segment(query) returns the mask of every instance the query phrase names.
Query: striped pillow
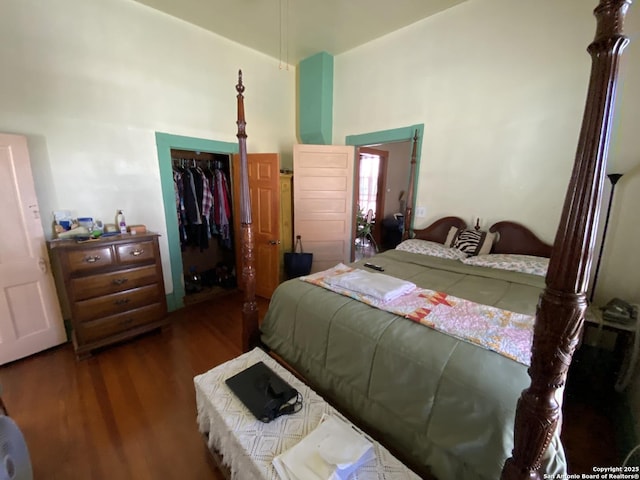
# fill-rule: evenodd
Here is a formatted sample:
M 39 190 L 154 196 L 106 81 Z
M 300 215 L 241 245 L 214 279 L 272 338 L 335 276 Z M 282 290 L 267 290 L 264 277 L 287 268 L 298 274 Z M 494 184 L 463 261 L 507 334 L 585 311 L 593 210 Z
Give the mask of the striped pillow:
M 474 256 L 489 253 L 493 244 L 495 238 L 495 234 L 479 230 L 466 230 L 456 229 L 456 231 L 449 234 L 448 237 L 449 246 L 457 249 L 463 252 L 469 256 Z

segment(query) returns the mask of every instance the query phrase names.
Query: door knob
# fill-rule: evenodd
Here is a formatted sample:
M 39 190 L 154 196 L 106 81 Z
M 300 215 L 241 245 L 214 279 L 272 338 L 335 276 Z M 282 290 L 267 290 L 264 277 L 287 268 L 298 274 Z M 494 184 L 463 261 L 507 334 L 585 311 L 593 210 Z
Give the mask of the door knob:
M 48 267 L 47 263 L 44 258 L 40 257 L 38 261 L 38 266 L 43 273 L 47 273 Z
M 277 245 L 281 243 L 280 240 L 269 240 L 269 242 L 267 242 L 271 245 Z

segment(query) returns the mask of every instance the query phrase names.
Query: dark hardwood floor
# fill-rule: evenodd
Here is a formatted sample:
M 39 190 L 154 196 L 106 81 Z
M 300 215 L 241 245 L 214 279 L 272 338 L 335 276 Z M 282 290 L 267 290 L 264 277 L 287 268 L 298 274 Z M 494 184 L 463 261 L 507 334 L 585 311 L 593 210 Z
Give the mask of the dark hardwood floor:
M 171 313 L 172 325 L 166 332 L 152 333 L 99 352 L 88 360 L 77 362 L 70 343 L 0 368 L 0 383 L 3 388 L 3 399 L 12 417 L 19 426 L 27 441 L 36 479 L 66 480 L 75 479 L 221 479 L 197 429 L 193 377 L 239 354 L 242 294 L 232 293 Z M 605 409 L 596 407 L 572 393 L 566 396 L 563 437 L 572 473 L 591 473 L 594 465 L 614 465 L 620 462 L 615 450 L 614 431 Z M 260 317 L 266 312 L 267 301 L 259 300 Z
M 241 295 L 230 294 L 208 302 L 191 306 L 171 314 L 173 324 L 167 331 L 152 333 L 101 351 L 86 361 L 77 362 L 71 345 L 67 344 L 0 368 L 0 383 L 3 388 L 3 399 L 10 414 L 22 431 L 28 445 L 36 479 L 66 480 L 77 479 L 222 479 L 208 455 L 203 439 L 197 430 L 195 396 L 192 377 L 240 354 Z M 266 301 L 260 301 L 259 306 L 261 314 L 266 310 Z

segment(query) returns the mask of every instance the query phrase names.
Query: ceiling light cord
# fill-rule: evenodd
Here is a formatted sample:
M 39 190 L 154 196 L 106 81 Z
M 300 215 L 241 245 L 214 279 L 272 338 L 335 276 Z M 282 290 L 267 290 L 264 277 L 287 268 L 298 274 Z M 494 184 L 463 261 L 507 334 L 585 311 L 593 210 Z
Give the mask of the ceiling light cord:
M 283 0 L 279 0 L 279 65 L 279 69 L 283 70 L 283 50 L 284 50 L 286 69 L 288 72 L 289 68 L 289 0 L 283 5 Z
M 282 55 L 283 33 L 283 25 L 282 16 L 283 9 L 282 4 L 282 0 L 279 0 L 279 69 L 282 70 Z

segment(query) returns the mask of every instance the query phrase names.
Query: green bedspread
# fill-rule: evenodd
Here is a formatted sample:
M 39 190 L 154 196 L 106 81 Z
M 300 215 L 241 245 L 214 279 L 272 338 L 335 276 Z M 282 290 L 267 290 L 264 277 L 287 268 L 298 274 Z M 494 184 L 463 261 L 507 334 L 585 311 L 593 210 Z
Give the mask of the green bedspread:
M 306 377 L 310 383 L 356 420 L 380 433 L 385 441 L 416 465 L 428 468 L 438 479 L 498 479 L 503 465 L 513 446 L 513 425 L 517 398 L 530 381 L 525 366 L 498 354 L 295 278 L 281 284 L 274 293 L 261 328 L 263 342 Z M 400 251 L 390 250 L 368 260 L 384 267 L 386 274 L 412 281 L 418 286 L 519 313 L 533 314 L 544 281 L 542 277 L 467 265 L 460 262 Z M 545 457 L 542 470 L 547 473 L 566 473 L 566 462 L 558 434 L 555 435 Z

